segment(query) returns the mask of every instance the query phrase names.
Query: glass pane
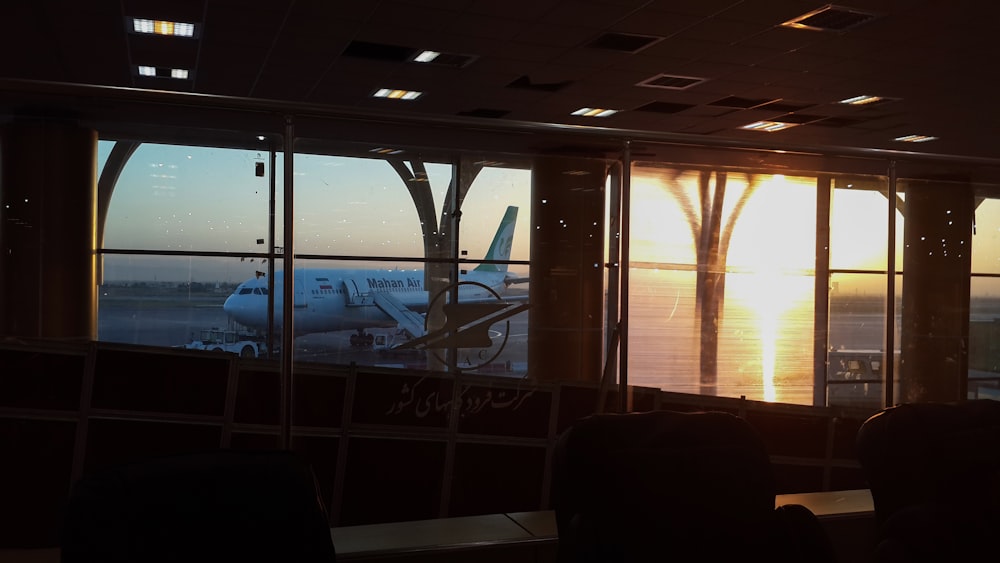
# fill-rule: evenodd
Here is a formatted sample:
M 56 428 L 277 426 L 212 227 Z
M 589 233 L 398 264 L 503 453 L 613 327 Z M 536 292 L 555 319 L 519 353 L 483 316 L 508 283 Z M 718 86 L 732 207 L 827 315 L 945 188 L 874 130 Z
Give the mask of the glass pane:
M 981 185 L 976 188 L 975 228 L 972 239 L 972 267 L 969 339 L 968 398 L 987 398 L 1000 400 L 1000 277 L 995 277 L 1000 271 L 1000 201 L 997 197 L 997 187 Z
M 226 149 L 144 143 L 140 145 L 124 166 L 111 198 L 102 247 L 110 249 L 143 250 L 248 252 L 264 252 L 268 231 L 268 212 L 270 192 L 269 153 L 263 150 Z
M 367 158 L 296 153 L 295 158 L 295 254 L 373 257 L 424 257 L 423 235 L 420 218 L 414 205 L 413 197 L 418 197 L 432 209 L 435 221 L 440 220 L 442 207 L 451 179 L 452 169 L 450 164 L 403 161 L 396 168 L 385 158 Z
M 198 257 L 168 257 L 144 255 L 109 255 L 104 257 L 104 283 L 99 287 L 98 312 L 98 339 L 104 341 L 145 345 L 221 350 L 248 355 L 247 346 L 252 350 L 254 356 L 266 354 L 266 327 L 246 327 L 235 324 L 224 309 L 224 303 L 241 281 L 245 264 L 236 258 Z
M 813 287 L 816 179 L 730 172 L 723 176 L 716 172 L 640 167 L 634 168 L 629 321 L 629 382 L 676 391 L 805 404 L 812 404 Z
M 971 281 L 969 345 L 969 369 L 968 398 L 987 398 L 1000 400 L 1000 278 L 974 276 Z
M 1000 274 L 1000 198 L 979 196 L 976 200 L 978 204 L 975 211 L 975 228 L 972 240 L 972 273 Z
M 517 208 L 517 219 L 509 259 L 517 261 L 527 261 L 529 257 L 531 229 L 531 171 L 527 169 L 485 166 L 475 177 L 462 203 L 461 236 L 460 258 L 473 260 L 482 259 L 493 238 L 497 226 L 509 205 Z M 511 266 L 510 271 L 521 270 L 519 276 L 528 277 L 524 266 Z
M 884 367 L 885 358 L 884 349 L 886 322 L 886 293 L 885 276 L 881 274 L 832 274 L 831 279 L 829 318 L 829 348 L 827 378 L 827 404 L 832 405 L 843 405 L 865 407 L 876 409 L 881 407 L 885 372 Z M 896 347 L 898 347 L 899 327 L 898 318 L 894 327 Z
M 885 191 L 886 181 L 882 178 L 866 178 L 836 179 L 831 204 L 830 229 L 830 268 L 834 270 L 841 269 L 887 271 L 888 200 Z M 897 268 L 902 259 L 902 230 L 900 228 L 896 244 Z M 903 216 L 897 211 L 897 222 Z

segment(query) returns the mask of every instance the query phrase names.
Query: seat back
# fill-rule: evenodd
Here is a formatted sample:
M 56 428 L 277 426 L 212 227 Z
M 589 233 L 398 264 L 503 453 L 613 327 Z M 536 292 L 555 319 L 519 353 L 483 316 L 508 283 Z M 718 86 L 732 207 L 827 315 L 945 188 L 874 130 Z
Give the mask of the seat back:
M 933 560 L 938 557 L 953 558 L 966 551 L 973 555 L 983 538 L 992 536 L 1000 522 L 1000 403 L 989 400 L 971 400 L 957 403 L 923 403 L 903 404 L 885 409 L 866 420 L 858 432 L 857 441 L 858 457 L 869 483 L 879 528 L 880 550 L 884 559 L 911 561 Z
M 742 418 L 722 412 L 679 413 L 666 410 L 641 413 L 592 415 L 577 422 L 562 435 L 556 444 L 553 477 L 553 501 L 559 537 L 559 559 L 562 563 L 592 561 L 645 561 L 658 554 L 661 560 L 717 561 L 759 552 L 772 561 L 782 561 L 780 539 L 789 539 L 780 521 L 790 522 L 803 514 L 797 511 L 775 512 L 775 487 L 768 454 L 757 432 Z M 832 550 L 822 537 L 810 545 L 824 551 L 815 560 L 829 560 Z M 822 535 L 812 513 L 807 510 L 810 529 Z
M 329 525 L 312 470 L 292 453 L 284 451 L 219 451 L 171 456 L 102 469 L 86 476 L 75 485 L 68 505 L 62 533 L 61 552 L 63 562 L 257 561 L 331 562 L 336 560 Z

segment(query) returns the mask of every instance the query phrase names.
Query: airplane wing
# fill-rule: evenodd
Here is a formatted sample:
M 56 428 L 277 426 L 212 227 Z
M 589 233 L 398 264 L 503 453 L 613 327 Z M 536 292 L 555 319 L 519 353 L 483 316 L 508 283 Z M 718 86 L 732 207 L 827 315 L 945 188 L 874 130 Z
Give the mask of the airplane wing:
M 410 309 L 396 296 L 387 292 L 374 292 L 373 297 L 373 304 L 395 320 L 403 330 L 407 332 L 410 338 L 419 338 L 425 335 L 424 328 L 424 317 Z M 461 298 L 461 304 L 495 304 L 526 303 L 528 299 L 528 293 L 523 294 L 505 295 L 499 301 L 493 296 L 477 298 Z
M 472 347 L 485 347 L 490 345 L 491 339 L 487 331 L 493 323 L 506 319 L 528 309 L 529 305 L 525 303 L 516 305 L 494 301 L 486 306 L 493 306 L 488 310 L 468 311 L 465 316 L 460 313 L 454 315 L 454 321 L 451 313 L 447 313 L 449 321 L 445 327 L 401 344 L 397 349 L 415 349 L 455 347 L 459 348 Z M 467 308 L 469 303 L 456 305 L 456 309 L 460 307 Z

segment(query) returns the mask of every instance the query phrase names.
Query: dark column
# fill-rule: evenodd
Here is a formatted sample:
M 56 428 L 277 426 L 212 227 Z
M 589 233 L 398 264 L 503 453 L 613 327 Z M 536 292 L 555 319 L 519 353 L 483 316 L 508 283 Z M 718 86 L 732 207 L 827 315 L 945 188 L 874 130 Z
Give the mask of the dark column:
M 0 336 L 96 339 L 96 163 L 97 135 L 95 131 L 58 121 L 13 122 L 4 127 L 0 141 L 0 200 L 0 329 Z
M 967 183 L 937 182 L 909 182 L 905 187 L 905 212 L 902 295 L 901 340 L 901 353 L 898 402 L 937 401 L 957 401 L 965 398 L 968 358 L 967 354 L 973 206 L 972 187 Z
M 538 379 L 600 382 L 602 370 L 604 291 L 604 190 L 607 168 L 603 160 L 576 158 L 542 157 L 535 161 L 532 174 L 531 257 L 529 301 L 532 306 L 529 313 L 528 372 L 531 377 Z

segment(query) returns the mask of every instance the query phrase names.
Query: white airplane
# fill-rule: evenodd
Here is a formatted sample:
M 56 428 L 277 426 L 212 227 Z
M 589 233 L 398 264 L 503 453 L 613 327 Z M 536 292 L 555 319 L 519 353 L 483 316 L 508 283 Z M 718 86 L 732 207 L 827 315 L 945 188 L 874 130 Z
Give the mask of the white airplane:
M 295 269 L 294 280 L 294 331 L 296 335 L 344 330 L 358 330 L 351 338 L 352 344 L 370 344 L 373 336 L 365 333 L 368 328 L 403 328 L 412 339 L 424 336 L 424 316 L 428 307 L 428 293 L 424 287 L 424 270 L 312 269 Z M 230 319 L 249 328 L 267 331 L 268 284 L 265 277 L 250 279 L 240 284 L 226 300 L 223 307 Z M 496 296 L 502 296 L 509 284 L 527 281 L 507 274 L 507 265 L 486 263 L 460 276 L 460 282 L 473 282 L 459 285 L 459 303 L 502 303 Z M 509 261 L 518 208 L 509 205 L 483 260 Z M 280 330 L 283 296 L 283 274 L 279 271 L 274 274 L 275 331 Z M 514 300 L 523 300 L 522 295 Z

